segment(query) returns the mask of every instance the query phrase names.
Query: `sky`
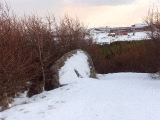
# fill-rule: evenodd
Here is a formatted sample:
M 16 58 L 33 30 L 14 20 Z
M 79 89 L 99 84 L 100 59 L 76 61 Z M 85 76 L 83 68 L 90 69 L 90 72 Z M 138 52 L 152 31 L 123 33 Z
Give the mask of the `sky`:
M 54 14 L 54 15 L 56 19 L 62 18 L 65 14 L 73 18 L 77 18 L 82 22 L 89 28 L 98 27 L 106 27 L 104 26 L 115 27 L 130 26 L 136 23 L 142 23 L 145 16 L 147 16 L 148 11 L 150 7 L 153 8 L 159 8 L 160 6 L 160 0 L 4 0 L 8 3 L 9 3 L 12 9 L 15 13 L 19 15 L 30 14 L 37 14 L 42 17 L 45 17 L 47 13 Z

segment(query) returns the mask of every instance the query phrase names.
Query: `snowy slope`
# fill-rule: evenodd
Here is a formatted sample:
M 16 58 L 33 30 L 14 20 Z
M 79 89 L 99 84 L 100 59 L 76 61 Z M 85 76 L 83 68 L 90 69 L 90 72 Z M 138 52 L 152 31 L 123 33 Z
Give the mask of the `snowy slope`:
M 24 102 L 28 104 L 24 104 L 15 106 L 10 109 L 0 113 L 0 118 L 6 118 L 6 120 L 66 120 L 160 120 L 160 80 L 152 80 L 147 74 L 141 73 L 117 73 L 115 74 L 99 75 L 100 80 L 93 79 L 89 78 L 84 78 L 66 86 L 47 92 L 46 91 L 42 93 L 31 98 L 27 98 L 23 97 L 23 98 L 16 99 L 13 105 L 19 102 Z

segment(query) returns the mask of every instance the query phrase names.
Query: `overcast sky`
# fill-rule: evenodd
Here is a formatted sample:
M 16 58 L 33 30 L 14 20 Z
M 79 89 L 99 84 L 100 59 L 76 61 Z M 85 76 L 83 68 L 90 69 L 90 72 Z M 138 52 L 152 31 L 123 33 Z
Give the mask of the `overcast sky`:
M 154 2 L 154 7 L 158 7 L 159 9 L 160 5 L 160 0 L 4 0 L 7 2 L 11 5 L 13 12 L 14 10 L 17 14 L 21 15 L 24 13 L 29 14 L 33 13 L 37 13 L 40 16 L 44 17 L 47 13 L 47 12 L 52 13 L 54 14 L 56 18 L 58 18 L 64 16 L 64 14 L 67 14 L 72 17 L 78 17 L 81 22 L 82 22 L 90 28 L 91 27 L 108 26 L 112 27 L 125 26 L 130 26 L 134 24 L 135 23 L 141 23 L 143 22 L 143 18 L 147 15 L 149 8 L 151 5 L 153 8 L 153 4 Z

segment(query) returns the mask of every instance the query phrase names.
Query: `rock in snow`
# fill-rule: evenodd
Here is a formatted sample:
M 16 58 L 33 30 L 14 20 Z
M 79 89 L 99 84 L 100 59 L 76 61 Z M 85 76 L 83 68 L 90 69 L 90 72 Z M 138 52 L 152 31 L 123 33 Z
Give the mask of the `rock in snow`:
M 53 81 L 58 81 L 60 84 L 61 85 L 68 84 L 74 82 L 76 82 L 75 81 L 77 77 L 82 78 L 96 78 L 96 75 L 95 68 L 94 68 L 92 60 L 90 56 L 87 52 L 80 49 L 76 49 L 78 50 L 74 50 L 65 54 L 58 60 L 55 63 L 51 68 L 51 70 L 53 74 Z M 51 82 L 53 83 L 55 82 Z

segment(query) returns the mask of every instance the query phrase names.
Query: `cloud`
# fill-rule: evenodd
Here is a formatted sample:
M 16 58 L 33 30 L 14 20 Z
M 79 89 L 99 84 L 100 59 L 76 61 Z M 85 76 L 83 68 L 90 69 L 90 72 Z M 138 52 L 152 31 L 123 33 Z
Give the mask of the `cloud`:
M 145 16 L 147 12 L 149 7 L 149 3 L 151 3 L 151 1 L 158 1 L 156 0 L 6 0 L 4 1 L 10 2 L 13 11 L 23 15 L 24 11 L 27 14 L 34 13 L 36 13 L 42 17 L 46 17 L 45 16 L 48 12 L 52 14 L 53 13 L 57 21 L 57 18 L 61 18 L 65 15 L 63 14 L 68 14 L 69 16 L 74 18 L 77 16 L 81 22 L 82 22 L 90 27 L 104 26 L 107 24 L 113 27 L 118 26 L 129 26 L 137 22 L 141 22 L 143 16 Z
M 134 3 L 133 2 L 137 0 L 64 0 L 66 1 L 70 2 L 69 1 L 73 3 L 74 4 L 81 4 L 91 6 L 104 6 L 102 5 L 114 6 L 128 4 Z
M 35 13 L 41 16 L 45 16 L 48 12 L 51 13 L 52 13 L 56 16 L 58 16 L 63 9 L 65 4 L 64 5 L 64 1 L 62 0 L 56 1 L 58 0 L 6 0 L 7 4 L 8 2 L 10 6 L 11 4 L 11 8 L 16 14 L 21 15 L 25 14 L 23 13 L 28 14 L 26 15 L 33 13 L 31 14 L 35 14 Z

